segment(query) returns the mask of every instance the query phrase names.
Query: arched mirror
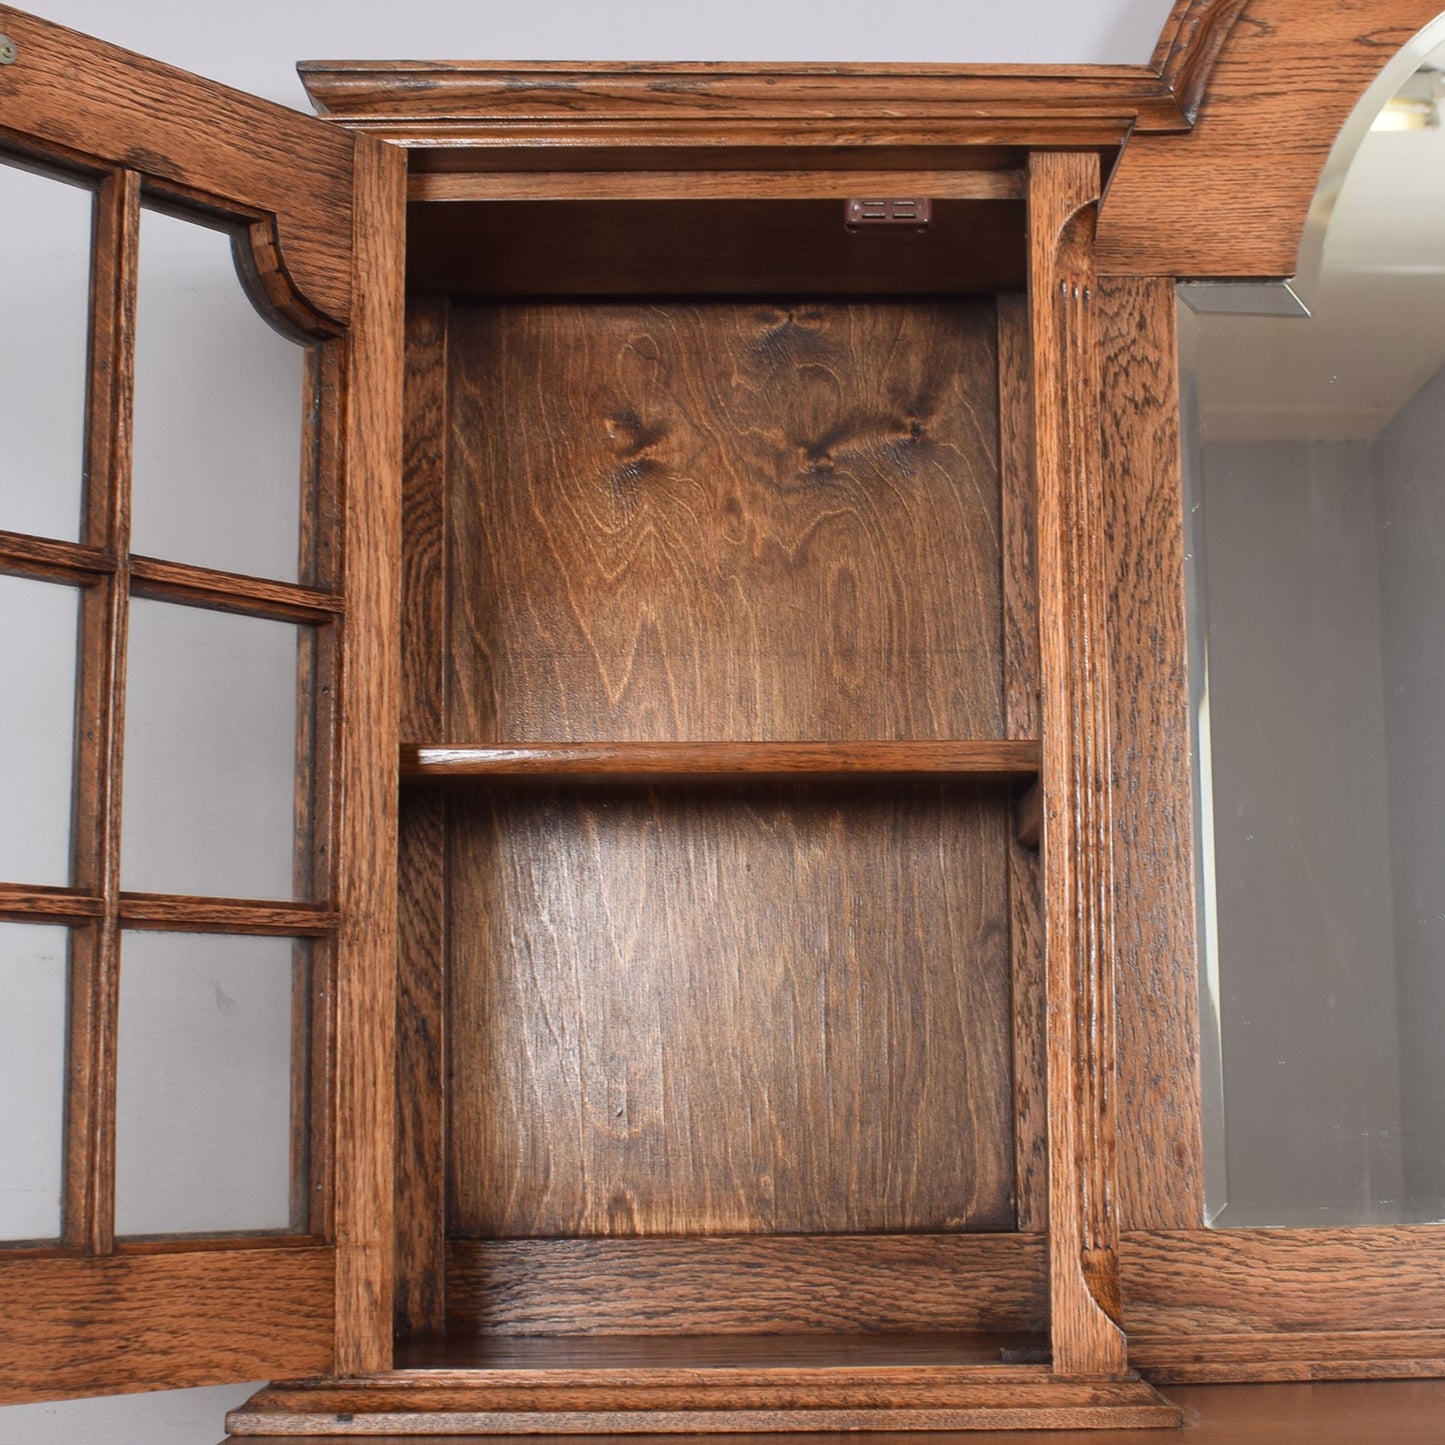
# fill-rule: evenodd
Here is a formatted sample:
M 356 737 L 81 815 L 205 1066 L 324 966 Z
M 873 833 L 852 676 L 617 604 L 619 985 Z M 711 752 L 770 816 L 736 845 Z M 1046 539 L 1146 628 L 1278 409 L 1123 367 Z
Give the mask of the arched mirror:
M 1295 287 L 1183 287 L 1180 311 L 1201 969 L 1207 1221 L 1216 1226 L 1390 1225 L 1445 1221 L 1445 17 L 1397 56 L 1340 136 L 1316 199 Z

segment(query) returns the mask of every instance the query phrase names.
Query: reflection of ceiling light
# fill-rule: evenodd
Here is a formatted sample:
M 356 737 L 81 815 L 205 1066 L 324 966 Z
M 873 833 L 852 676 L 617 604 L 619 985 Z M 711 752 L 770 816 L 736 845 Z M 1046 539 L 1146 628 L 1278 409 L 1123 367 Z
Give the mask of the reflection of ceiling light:
M 1438 128 L 1441 123 L 1441 104 L 1445 97 L 1445 89 L 1442 85 L 1442 72 L 1423 68 L 1409 79 L 1394 98 L 1388 100 L 1373 122 L 1371 128 L 1375 132 L 1415 131 Z
M 1372 123 L 1371 130 L 1375 132 L 1389 132 L 1414 131 L 1438 128 L 1440 121 L 1438 108 L 1434 101 L 1397 97 L 1387 102 Z

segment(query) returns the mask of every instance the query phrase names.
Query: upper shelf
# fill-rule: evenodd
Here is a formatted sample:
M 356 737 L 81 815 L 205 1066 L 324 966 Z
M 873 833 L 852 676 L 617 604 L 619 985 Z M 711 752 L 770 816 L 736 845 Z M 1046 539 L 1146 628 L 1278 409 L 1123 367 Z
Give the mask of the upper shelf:
M 616 742 L 435 746 L 402 745 L 401 777 L 410 781 L 472 780 L 482 782 L 649 783 L 699 781 L 865 781 L 870 779 L 1015 781 L 1031 779 L 1039 774 L 1040 746 L 1036 740 L 968 740 L 964 741 L 848 742 Z

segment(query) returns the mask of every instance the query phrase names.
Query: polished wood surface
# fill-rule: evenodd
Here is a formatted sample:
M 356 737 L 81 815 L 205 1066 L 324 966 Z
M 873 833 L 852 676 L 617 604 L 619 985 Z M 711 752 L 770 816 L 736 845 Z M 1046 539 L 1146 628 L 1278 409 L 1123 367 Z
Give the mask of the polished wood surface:
M 345 321 L 352 305 L 352 138 L 285 108 L 64 29 L 7 6 L 0 6 L 0 28 L 16 43 L 17 61 L 0 69 L 0 125 L 23 142 L 49 147 L 89 164 L 142 170 L 157 185 L 231 204 L 240 213 L 278 215 L 281 250 L 271 271 L 278 288 L 297 288 L 311 309 L 337 321 Z
M 445 1324 L 445 1094 L 447 917 L 444 859 L 447 801 L 443 792 L 404 791 L 400 804 L 398 862 L 398 919 L 396 1235 L 397 1239 L 396 1320 L 398 1339 L 418 1331 L 439 1332 Z M 447 302 L 438 298 L 409 298 L 406 313 L 402 486 L 401 737 L 440 736 L 445 718 L 446 645 L 446 492 Z
M 775 300 L 779 296 L 975 295 L 1021 286 L 1025 210 L 1021 201 L 936 199 L 926 234 L 900 226 L 848 232 L 842 193 L 825 200 L 745 200 L 662 199 L 645 192 L 638 200 L 549 201 L 544 200 L 420 203 L 409 208 L 408 267 L 412 287 L 462 297 L 753 295 Z
M 1166 1398 L 1183 1409 L 1183 1429 L 1177 1435 L 1162 1435 L 1152 1430 L 1122 1429 L 1103 1434 L 1093 1430 L 1056 1430 L 981 1431 L 958 1437 L 934 1436 L 939 1445 L 1066 1445 L 1160 1445 L 1161 1441 L 1177 1440 L 1182 1445 L 1362 1445 L 1366 1442 L 1388 1441 L 1390 1445 L 1437 1445 L 1445 1409 L 1445 1381 L 1260 1386 L 1224 1385 L 1167 1388 Z M 868 1445 L 918 1445 L 918 1435 L 882 1432 L 870 1435 Z M 366 1437 L 376 1445 L 419 1445 L 420 1435 L 395 1434 Z M 817 1437 L 785 1430 L 771 1436 L 771 1445 L 806 1445 Z M 271 1445 L 302 1445 L 301 1436 L 275 1437 Z M 598 1445 L 607 1437 L 593 1436 Z
M 220 1383 L 329 1370 L 333 1355 L 333 1251 L 328 1248 L 228 1249 L 224 1247 L 158 1254 L 6 1260 L 0 1280 L 0 1403 Z
M 405 781 L 457 780 L 595 783 L 779 780 L 863 780 L 867 779 L 1021 781 L 1037 775 L 1039 750 L 1036 741 L 985 740 L 948 742 L 834 743 L 601 743 L 402 746 L 401 775 Z
M 1038 1332 L 1047 1326 L 1046 1250 L 1040 1236 L 1017 1234 L 744 1236 L 708 1239 L 453 1240 L 447 1250 L 447 1327 L 452 1334 L 688 1336 L 767 1333 L 809 1336 L 843 1332 L 972 1331 Z
M 1118 1108 L 1117 1202 L 1121 1229 L 1198 1227 L 1203 1221 L 1203 1152 L 1200 1114 L 1198 992 L 1192 832 L 1193 790 L 1188 747 L 1190 724 L 1184 612 L 1184 544 L 1174 283 L 1166 278 L 1106 278 L 1099 287 L 1105 517 L 1110 551 L 1109 627 L 1113 678 L 1113 778 L 1121 805 L 1115 827 Z
M 370 140 L 357 148 L 354 252 L 356 309 L 351 330 L 345 432 L 347 464 L 344 591 L 348 599 L 341 672 L 340 791 L 344 805 L 335 838 L 341 855 L 338 901 L 341 915 L 335 982 L 335 1056 L 334 1227 L 336 1242 L 336 1372 L 385 1369 L 390 1363 L 394 1324 L 395 1037 L 397 912 L 395 763 L 400 711 L 399 623 L 401 500 L 401 437 L 405 154 Z
M 1191 277 L 1285 277 L 1295 274 L 1300 237 L 1329 151 L 1349 113 L 1382 68 L 1416 32 L 1440 15 L 1438 0 L 1372 0 L 1366 7 L 1332 0 L 1251 0 L 1218 47 L 1195 127 L 1188 136 L 1134 136 L 1124 151 L 1101 214 L 1098 259 L 1102 273 Z M 1238 9 L 1237 0 L 1220 0 L 1220 9 Z
M 729 741 L 996 738 L 1002 735 L 996 368 L 992 307 L 967 303 L 727 303 L 453 306 L 451 331 L 452 663 L 447 741 Z
M 869 786 L 468 791 L 450 799 L 449 879 L 454 917 L 450 987 L 450 1226 L 454 1234 L 513 1237 L 1001 1229 L 1013 1226 L 1012 1107 L 1006 1021 L 1009 995 L 1004 852 L 1009 824 L 1007 799 L 932 785 Z
M 1044 153 L 1030 158 L 1032 349 L 1035 411 L 1044 817 L 1042 884 L 1046 971 L 1051 1336 L 1056 1370 L 1066 1375 L 1112 1375 L 1125 1369 L 1125 1345 L 1119 1319 L 1113 1188 L 1113 940 L 1112 813 L 1104 539 L 1098 491 L 1099 400 L 1094 338 L 1093 236 L 1099 192 L 1098 164 L 1093 156 Z

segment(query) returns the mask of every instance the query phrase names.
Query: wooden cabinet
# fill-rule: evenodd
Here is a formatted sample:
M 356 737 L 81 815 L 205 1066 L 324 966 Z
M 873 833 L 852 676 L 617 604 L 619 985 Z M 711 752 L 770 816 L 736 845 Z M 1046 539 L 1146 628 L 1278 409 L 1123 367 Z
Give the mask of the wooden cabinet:
M 308 65 L 303 74 L 328 123 L 297 117 L 0 8 L 17 60 L 0 71 L 5 153 L 84 176 L 97 187 L 86 534 L 77 542 L 0 533 L 0 568 L 87 588 L 77 867 L 70 888 L 0 883 L 0 915 L 73 930 L 66 1190 L 61 1237 L 0 1256 L 7 1399 L 276 1376 L 230 1423 L 237 1435 L 595 1432 L 1174 1426 L 1181 1416 L 1147 1381 L 1440 1373 L 1438 1230 L 1252 1233 L 1203 1230 L 1173 278 L 1287 274 L 1324 151 L 1379 59 L 1355 18 L 1312 0 L 1177 5 L 1152 66 L 1043 71 L 933 67 Z M 114 1238 L 115 1038 L 121 934 L 130 927 L 310 938 L 306 1119 L 314 1190 L 292 1230 L 263 1237 Z M 131 553 L 128 520 L 136 227 L 142 201 L 229 224 L 254 299 L 309 344 L 318 563 L 293 586 Z M 129 893 L 118 871 L 127 604 L 140 595 L 315 626 L 316 888 L 292 903 Z M 1313 111 L 1294 109 L 1287 60 L 1330 67 Z M 872 203 L 921 200 L 929 218 L 871 221 Z M 1425 8 L 1390 0 L 1388 26 L 1418 28 Z M 1393 1302 L 1426 1299 L 1407 1328 L 1386 1321 Z

